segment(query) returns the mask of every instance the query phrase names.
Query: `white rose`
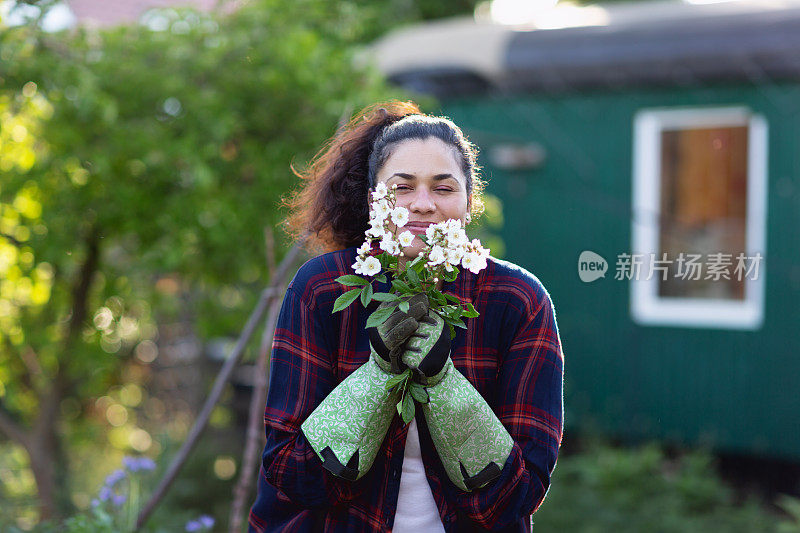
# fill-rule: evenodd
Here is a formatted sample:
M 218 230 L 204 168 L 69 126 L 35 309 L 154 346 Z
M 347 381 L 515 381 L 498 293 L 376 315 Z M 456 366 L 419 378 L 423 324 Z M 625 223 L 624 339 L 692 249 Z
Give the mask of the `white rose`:
M 382 225 L 378 224 L 371 223 L 372 227 L 365 232 L 366 236 L 380 239 L 384 237 L 385 233 L 386 233 Z
M 439 246 L 434 246 L 429 256 L 428 260 L 428 264 L 432 266 L 438 265 L 445 261 L 444 249 Z
M 470 269 L 474 268 L 476 262 L 478 257 L 474 252 L 468 252 L 464 254 L 461 262 L 461 266 L 466 269 Z
M 471 271 L 476 274 L 487 267 L 487 261 L 485 257 L 481 256 L 477 259 L 475 270 Z
M 461 261 L 463 254 L 463 250 L 459 248 L 451 248 L 447 249 L 445 254 L 447 263 L 454 265 L 458 265 Z
M 399 251 L 399 248 L 396 241 L 392 240 L 392 234 L 387 232 L 382 239 L 380 243 L 380 248 L 385 251 L 393 255 L 398 255 Z
M 414 234 L 407 230 L 403 232 L 398 236 L 399 243 L 403 248 L 408 247 L 412 245 L 414 238 Z
M 373 200 L 378 200 L 384 198 L 388 192 L 387 186 L 383 183 L 378 183 L 375 188 L 374 192 L 372 194 Z
M 375 256 L 370 256 L 363 261 L 362 274 L 369 276 L 373 276 L 379 273 L 381 269 L 381 265 L 379 260 Z
M 451 246 L 460 246 L 465 245 L 469 242 L 465 232 L 462 228 L 456 228 L 448 230 L 448 240 L 451 244 Z
M 409 213 L 407 209 L 403 207 L 396 207 L 391 213 L 391 219 L 394 224 L 399 228 L 400 228 L 406 225 L 409 219 Z
M 486 260 L 478 254 L 474 252 L 467 252 L 462 259 L 462 267 L 469 270 L 473 273 L 476 274 L 486 267 Z
M 364 274 L 363 268 L 364 264 L 364 260 L 362 257 L 358 257 L 355 263 L 351 266 L 353 267 L 356 274 Z
M 376 218 L 383 220 L 391 213 L 391 209 L 388 202 L 384 200 L 380 200 L 372 204 L 373 209 Z
M 369 217 L 369 222 L 374 225 L 383 225 L 386 218 L 386 216 L 379 213 L 371 209 Z
M 436 225 L 432 224 L 433 225 L 429 225 L 426 229 L 426 236 L 429 241 L 433 240 L 435 235 Z

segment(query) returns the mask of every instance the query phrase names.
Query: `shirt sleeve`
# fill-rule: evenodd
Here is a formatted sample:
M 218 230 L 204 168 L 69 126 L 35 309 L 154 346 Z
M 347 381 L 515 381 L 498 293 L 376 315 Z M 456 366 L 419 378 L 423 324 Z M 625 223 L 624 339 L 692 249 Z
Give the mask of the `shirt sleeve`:
M 541 297 L 526 309 L 519 309 L 524 313 L 499 369 L 496 398 L 490 402 L 496 414 L 514 440 L 513 448 L 499 477 L 486 487 L 470 492 L 456 491 L 455 497 L 458 507 L 471 520 L 488 530 L 495 531 L 517 523 L 537 510 L 545 497 L 556 462 L 563 432 L 563 355 L 552 303 L 544 288 L 540 287 Z
M 309 509 L 329 508 L 352 500 L 363 491 L 370 476 L 365 476 L 354 483 L 337 478 L 326 470 L 300 429 L 301 424 L 335 387 L 337 383 L 325 328 L 319 311 L 312 311 L 291 286 L 286 293 L 276 327 L 272 350 L 270 382 L 264 417 L 266 430 L 266 443 L 263 454 L 256 501 L 251 509 L 251 523 L 261 523 L 279 502 L 274 501 L 275 488 L 279 497 L 288 498 L 294 505 Z

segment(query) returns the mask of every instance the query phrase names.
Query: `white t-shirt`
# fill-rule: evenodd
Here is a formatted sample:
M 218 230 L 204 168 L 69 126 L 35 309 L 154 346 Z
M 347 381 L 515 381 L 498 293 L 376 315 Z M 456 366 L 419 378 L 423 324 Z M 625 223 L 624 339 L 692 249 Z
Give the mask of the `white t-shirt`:
M 416 421 L 415 417 L 410 423 L 404 453 L 397 506 L 392 533 L 444 533 L 444 528 L 437 507 L 427 480 L 421 454 L 420 444 Z

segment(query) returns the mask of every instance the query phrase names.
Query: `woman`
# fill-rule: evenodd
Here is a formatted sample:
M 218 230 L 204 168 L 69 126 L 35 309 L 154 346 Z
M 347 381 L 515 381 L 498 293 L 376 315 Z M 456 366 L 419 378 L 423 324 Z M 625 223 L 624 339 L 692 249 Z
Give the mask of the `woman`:
M 546 494 L 561 442 L 563 423 L 562 383 L 563 356 L 550 296 L 535 276 L 514 264 L 492 258 L 478 275 L 463 269 L 454 282 L 440 282 L 440 290 L 476 307 L 480 317 L 466 320 L 467 329 L 458 329 L 454 339 L 421 301 L 405 314 L 396 309 L 385 325 L 368 332 L 365 326 L 370 311 L 357 303 L 333 314 L 333 302 L 347 289 L 334 280 L 350 273 L 368 225 L 368 193 L 380 183 L 397 187 L 397 204 L 410 210 L 406 229 L 419 236 L 429 224 L 451 219 L 470 220 L 471 213 L 480 212 L 482 184 L 475 169 L 475 149 L 450 120 L 423 115 L 413 103 L 391 102 L 366 109 L 333 137 L 302 176 L 307 182 L 290 203 L 289 226 L 295 234 L 311 234 L 311 243 L 328 251 L 302 265 L 287 291 L 275 333 L 269 393 L 265 413 L 267 443 L 264 450 L 257 497 L 250 514 L 250 531 L 531 531 L 530 517 Z M 407 425 L 391 411 L 395 408 L 381 383 L 404 369 L 390 363 L 389 352 L 403 349 L 403 366 L 411 366 L 429 393 L 429 402 L 416 404 L 416 417 Z M 363 395 L 350 407 L 340 401 L 346 387 Z M 404 253 L 406 259 L 416 257 L 424 243 L 417 236 Z M 368 428 L 355 426 L 366 409 L 375 409 Z M 372 387 L 352 384 L 366 375 L 379 385 Z M 334 434 L 353 441 L 355 448 L 335 440 Z M 388 285 L 375 282 L 376 290 L 388 290 Z

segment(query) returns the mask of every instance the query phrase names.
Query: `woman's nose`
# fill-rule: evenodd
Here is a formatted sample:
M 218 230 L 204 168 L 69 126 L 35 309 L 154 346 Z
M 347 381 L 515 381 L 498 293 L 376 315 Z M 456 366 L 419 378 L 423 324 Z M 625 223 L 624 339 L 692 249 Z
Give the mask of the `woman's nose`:
M 418 188 L 414 195 L 410 204 L 409 205 L 409 209 L 413 212 L 420 212 L 425 213 L 435 211 L 436 207 L 430 192 L 423 188 Z

